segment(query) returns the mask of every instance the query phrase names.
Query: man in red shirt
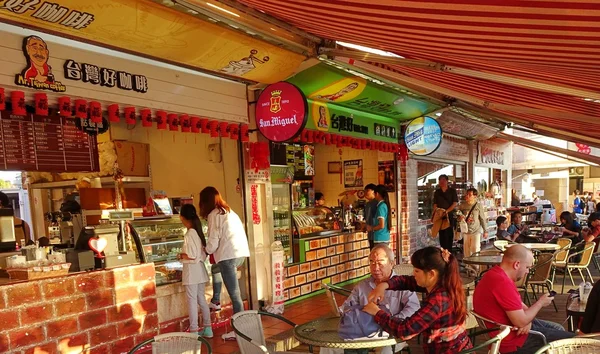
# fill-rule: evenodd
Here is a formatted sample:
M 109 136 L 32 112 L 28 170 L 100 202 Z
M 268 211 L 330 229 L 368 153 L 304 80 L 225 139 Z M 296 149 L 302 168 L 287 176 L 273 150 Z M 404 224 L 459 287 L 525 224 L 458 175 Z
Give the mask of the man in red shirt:
M 600 212 L 595 212 L 589 216 L 587 222 L 588 226 L 582 230 L 582 235 L 585 242 L 595 242 L 596 244 L 594 252 L 596 252 L 600 243 L 598 240 L 598 236 L 600 236 Z
M 533 254 L 528 249 L 521 245 L 514 245 L 506 250 L 503 257 L 502 263 L 485 273 L 475 290 L 473 300 L 474 311 L 478 314 L 495 322 L 512 326 L 516 328 L 501 342 L 500 350 L 503 354 L 512 353 L 531 353 L 544 346 L 543 339 L 539 336 L 528 334 L 531 329 L 545 334 L 547 342 L 572 337 L 576 334 L 565 331 L 561 325 L 552 322 L 536 319 L 537 313 L 544 307 L 550 305 L 553 299 L 549 294 L 544 294 L 531 307 L 527 307 L 523 302 L 515 284 L 526 276 L 533 265 Z M 487 327 L 491 328 L 496 325 L 490 323 Z

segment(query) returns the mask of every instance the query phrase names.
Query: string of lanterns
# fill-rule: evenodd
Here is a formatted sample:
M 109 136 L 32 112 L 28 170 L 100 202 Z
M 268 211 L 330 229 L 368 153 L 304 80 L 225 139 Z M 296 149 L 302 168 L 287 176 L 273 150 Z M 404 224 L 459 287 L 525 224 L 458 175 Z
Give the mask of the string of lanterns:
M 249 141 L 249 133 L 247 124 L 224 122 L 207 118 L 182 114 L 168 113 L 162 110 L 157 110 L 153 118 L 151 109 L 144 108 L 136 112 L 136 107 L 127 106 L 122 108 L 126 124 L 133 125 L 140 121 L 143 127 L 150 128 L 155 122 L 157 130 L 180 131 L 186 133 L 199 133 L 208 134 L 212 137 L 228 137 L 234 140 Z M 88 101 L 84 99 L 76 99 L 72 101 L 70 96 L 60 96 L 58 100 L 58 115 L 64 118 L 90 119 L 93 123 L 102 123 L 103 113 L 101 103 L 97 101 Z M 15 90 L 10 93 L 11 112 L 16 115 L 27 115 L 27 110 L 24 91 Z M 34 111 L 37 116 L 48 116 L 50 109 L 47 95 L 43 93 L 34 93 Z M 112 123 L 117 123 L 121 121 L 120 108 L 118 104 L 109 104 L 106 109 L 108 121 Z M 4 88 L 0 88 L 0 110 L 4 110 L 8 107 Z

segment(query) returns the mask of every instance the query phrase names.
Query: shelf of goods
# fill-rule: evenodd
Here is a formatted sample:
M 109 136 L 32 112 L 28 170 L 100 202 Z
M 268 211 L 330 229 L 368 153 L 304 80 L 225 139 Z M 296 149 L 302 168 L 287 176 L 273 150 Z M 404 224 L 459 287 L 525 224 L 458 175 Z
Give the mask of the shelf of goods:
M 482 238 L 482 241 L 489 241 L 497 238 L 497 227 L 496 220 L 498 216 L 503 214 L 504 210 L 503 208 L 495 207 L 487 207 L 487 213 L 486 211 L 487 219 L 487 227 L 486 229 L 488 233 L 488 237 L 485 239 Z

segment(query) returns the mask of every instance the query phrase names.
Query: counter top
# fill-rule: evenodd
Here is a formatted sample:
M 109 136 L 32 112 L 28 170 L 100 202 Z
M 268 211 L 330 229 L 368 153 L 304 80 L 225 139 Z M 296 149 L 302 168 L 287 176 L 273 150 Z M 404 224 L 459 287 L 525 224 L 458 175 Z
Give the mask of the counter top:
M 295 240 L 309 240 L 319 238 L 330 237 L 348 234 L 362 233 L 365 231 L 357 230 L 353 231 L 345 230 L 347 231 L 341 230 L 333 230 L 329 231 L 324 231 L 317 233 L 308 234 L 304 236 L 300 236 L 299 238 L 295 238 Z

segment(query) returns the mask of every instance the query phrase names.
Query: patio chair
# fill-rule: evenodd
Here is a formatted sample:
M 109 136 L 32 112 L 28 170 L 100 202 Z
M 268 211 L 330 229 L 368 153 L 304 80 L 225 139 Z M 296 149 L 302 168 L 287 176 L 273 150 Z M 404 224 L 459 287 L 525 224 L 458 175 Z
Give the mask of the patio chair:
M 498 328 L 489 329 L 481 332 L 486 332 L 497 331 L 497 334 L 493 337 L 482 343 L 478 345 L 474 345 L 474 347 L 470 349 L 459 352 L 461 354 L 474 353 L 480 350 L 489 348 L 488 354 L 498 354 L 501 342 L 510 332 L 510 327 L 506 326 L 502 326 Z
M 232 328 L 236 335 L 236 340 L 242 354 L 264 354 L 271 353 L 267 347 L 262 324 L 261 317 L 264 316 L 272 317 L 290 325 L 290 326 L 295 328 L 296 324 L 282 316 L 277 315 L 261 311 L 253 310 L 238 312 L 232 316 L 231 321 Z
M 561 293 L 562 295 L 564 292 L 565 281 L 567 272 L 573 286 L 576 286 L 572 276 L 572 270 L 576 269 L 579 273 L 582 280 L 584 281 L 586 280 L 583 274 L 582 269 L 586 270 L 591 282 L 594 283 L 593 278 L 588 268 L 592 258 L 595 245 L 593 242 L 586 242 L 584 248 L 584 249 L 573 253 L 568 256 L 566 264 L 555 264 L 555 267 L 564 269 L 563 277 Z M 570 263 L 568 261 L 581 254 L 581 260 L 577 263 Z M 571 248 L 571 250 L 575 250 L 575 248 Z
M 575 337 L 573 338 L 558 340 L 549 343 L 538 350 L 535 354 L 549 353 L 556 354 L 571 354 L 596 353 L 600 353 L 600 340 L 588 338 L 581 338 Z
M 201 347 L 203 343 L 207 349 L 206 354 L 211 354 L 212 350 L 211 346 L 207 340 L 195 334 L 182 332 L 173 332 L 171 333 L 161 334 L 142 342 L 129 351 L 128 354 L 140 353 L 148 351 L 148 346 L 151 346 L 152 350 L 152 354 L 201 354 Z
M 551 282 L 554 283 L 555 276 L 555 272 L 556 268 L 564 268 L 566 265 L 570 247 L 571 247 L 572 241 L 570 238 L 557 238 L 557 244 L 561 248 L 555 252 L 555 257 L 553 261 L 553 265 L 554 267 L 552 271 Z
M 346 289 L 334 286 L 330 284 L 322 283 L 322 286 L 325 290 L 327 299 L 330 306 L 331 313 L 333 316 L 340 317 L 342 313 L 336 299 L 335 294 L 338 294 L 347 297 L 352 293 Z
M 504 326 L 508 326 L 509 325 L 499 323 L 484 317 L 478 314 L 474 311 L 470 311 L 475 317 L 476 318 L 478 323 L 481 328 L 485 329 L 489 328 L 488 323 L 492 326 L 496 326 L 500 327 Z M 530 329 L 529 334 L 533 335 L 540 336 L 543 341 L 544 344 L 548 343 L 547 342 L 545 335 L 538 331 L 531 330 Z M 516 329 L 515 327 L 511 326 L 508 327 L 511 329 Z M 487 336 L 491 336 L 488 334 L 494 331 L 489 331 Z M 491 337 L 488 338 L 491 339 Z
M 552 290 L 553 284 L 550 280 L 553 265 L 552 262 L 554 260 L 555 254 L 546 253 L 542 253 L 538 255 L 537 262 L 531 269 L 529 273 L 526 278 L 526 281 L 524 286 L 527 293 L 527 287 L 531 287 L 534 298 L 537 300 L 537 295 L 535 287 L 539 287 L 547 289 L 549 293 Z M 552 302 L 556 312 L 559 311 L 553 298 Z

